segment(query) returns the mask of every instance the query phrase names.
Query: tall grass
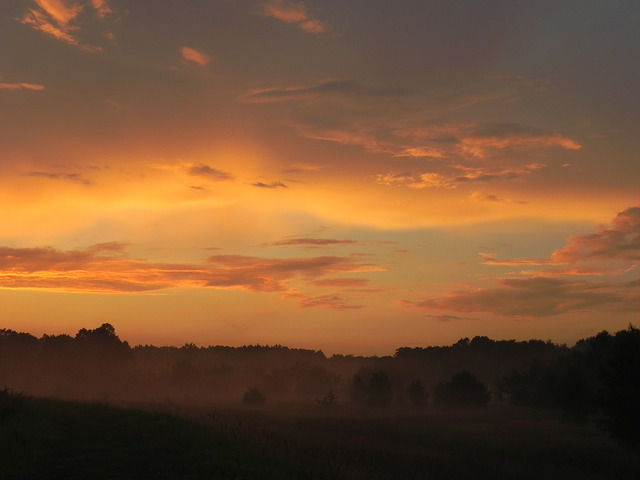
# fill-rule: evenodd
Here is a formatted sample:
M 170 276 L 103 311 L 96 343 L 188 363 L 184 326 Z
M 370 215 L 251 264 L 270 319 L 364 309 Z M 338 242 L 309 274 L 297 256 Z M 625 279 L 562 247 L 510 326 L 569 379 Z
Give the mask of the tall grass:
M 7 479 L 202 479 L 288 479 L 321 478 L 315 475 L 309 477 L 309 469 L 295 462 L 286 462 L 266 454 L 248 442 L 220 432 L 208 426 L 195 423 L 171 414 L 119 408 L 99 403 L 87 404 L 44 399 L 24 398 L 20 408 L 5 416 L 0 424 L 0 478 Z

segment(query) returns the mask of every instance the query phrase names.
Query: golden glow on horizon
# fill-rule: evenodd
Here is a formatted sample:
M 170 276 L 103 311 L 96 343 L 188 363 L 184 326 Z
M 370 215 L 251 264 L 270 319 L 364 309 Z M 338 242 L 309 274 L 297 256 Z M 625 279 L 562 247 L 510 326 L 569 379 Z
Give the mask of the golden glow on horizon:
M 189 9 L 172 2 L 149 5 L 131 0 L 30 0 L 8 7 L 0 25 L 14 51 L 0 67 L 0 116 L 4 129 L 0 157 L 0 290 L 7 327 L 28 330 L 50 316 L 52 325 L 88 326 L 84 319 L 114 322 L 120 332 L 142 338 L 157 322 L 159 338 L 218 338 L 237 343 L 273 342 L 349 351 L 348 345 L 388 352 L 389 345 L 497 333 L 525 338 L 547 332 L 546 338 L 577 338 L 636 318 L 639 241 L 635 233 L 639 172 L 634 72 L 624 49 L 635 27 L 627 4 L 588 5 L 576 11 L 560 3 L 550 10 L 531 4 L 532 16 L 513 8 L 416 4 L 408 11 L 378 0 L 337 3 L 330 8 L 318 0 L 235 2 L 213 0 Z M 474 38 L 473 56 L 463 39 Z M 50 62 L 30 62 L 45 55 Z

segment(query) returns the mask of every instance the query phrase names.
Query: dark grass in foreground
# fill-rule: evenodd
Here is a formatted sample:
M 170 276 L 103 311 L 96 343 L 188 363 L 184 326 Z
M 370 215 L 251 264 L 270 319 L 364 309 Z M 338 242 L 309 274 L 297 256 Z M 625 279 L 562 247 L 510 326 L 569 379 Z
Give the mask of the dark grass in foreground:
M 571 425 L 560 423 L 554 413 L 546 412 L 533 414 L 531 410 L 499 406 L 467 410 L 426 408 L 420 413 L 409 414 L 406 410 L 395 412 L 383 409 L 355 410 L 346 406 L 329 409 L 289 408 L 276 407 L 250 411 L 236 409 L 216 411 L 217 422 L 226 422 L 229 431 L 236 431 L 239 436 L 263 443 L 268 450 L 290 453 L 329 466 L 338 478 L 377 480 L 467 479 L 480 480 L 518 479 L 523 480 L 640 480 L 640 452 L 625 449 L 593 425 Z
M 119 408 L 102 404 L 87 404 L 46 399 L 23 398 L 4 393 L 4 414 L 0 420 L 0 479 L 157 479 L 286 479 L 327 478 L 296 461 L 284 461 L 267 455 L 256 446 L 210 427 L 171 414 Z
M 273 479 L 420 480 L 457 479 L 640 480 L 640 456 L 637 451 L 625 450 L 593 426 L 572 426 L 558 423 L 554 418 L 532 418 L 530 410 L 490 408 L 463 411 L 424 409 L 418 414 L 380 409 L 356 410 L 343 405 L 332 408 L 277 406 L 254 409 L 146 405 L 146 411 L 105 405 L 29 398 L 4 392 L 0 402 L 0 478 L 4 480 L 41 479 Z M 174 414 L 159 412 L 153 408 L 174 408 Z

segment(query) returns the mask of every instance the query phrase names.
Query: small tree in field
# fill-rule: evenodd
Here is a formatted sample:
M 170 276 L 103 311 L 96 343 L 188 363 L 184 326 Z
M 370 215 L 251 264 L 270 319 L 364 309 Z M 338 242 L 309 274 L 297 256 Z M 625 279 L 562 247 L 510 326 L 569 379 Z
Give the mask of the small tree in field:
M 244 405 L 248 405 L 253 406 L 262 405 L 266 403 L 266 399 L 264 395 L 260 390 L 255 387 L 252 387 L 247 390 L 243 396 L 242 402 Z
M 602 384 L 600 395 L 601 408 L 604 415 L 602 422 L 603 427 L 615 438 L 621 443 L 632 448 L 640 446 L 640 415 L 638 407 L 640 403 L 640 329 L 630 325 L 627 329 L 619 332 L 609 340 L 610 344 L 601 368 L 600 377 Z
M 322 400 L 317 400 L 317 402 L 321 405 L 325 407 L 331 407 L 335 405 L 337 401 L 337 397 L 334 395 L 333 391 L 329 391 Z
M 366 389 L 367 397 L 367 401 L 370 406 L 385 407 L 391 403 L 392 395 L 391 383 L 388 374 L 384 371 L 373 372 L 367 383 Z
M 423 383 L 419 380 L 414 380 L 410 385 L 407 390 L 407 391 L 411 404 L 416 407 L 422 407 L 427 405 L 429 396 L 428 392 L 425 391 L 425 387 Z
M 360 404 L 364 402 L 366 394 L 365 384 L 362 378 L 359 374 L 355 374 L 353 378 L 350 386 L 349 393 L 351 402 L 355 404 Z
M 436 403 L 440 404 L 460 406 L 482 406 L 487 404 L 490 398 L 490 394 L 486 386 L 473 375 L 467 371 L 463 371 L 454 375 L 450 381 L 438 384 L 435 390 L 435 399 Z

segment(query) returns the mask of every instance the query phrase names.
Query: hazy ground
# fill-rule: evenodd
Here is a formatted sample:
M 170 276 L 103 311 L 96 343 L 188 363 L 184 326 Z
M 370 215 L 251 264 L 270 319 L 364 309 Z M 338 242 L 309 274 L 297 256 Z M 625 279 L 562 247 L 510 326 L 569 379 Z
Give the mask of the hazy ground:
M 249 440 L 274 456 L 290 461 L 309 462 L 309 468 L 319 475 L 326 475 L 331 478 L 366 479 L 516 479 L 640 479 L 640 454 L 622 448 L 593 424 L 575 425 L 560 423 L 556 413 L 509 407 L 505 405 L 472 409 L 440 409 L 429 407 L 411 413 L 406 410 L 359 408 L 343 405 L 328 407 L 304 405 L 272 405 L 257 409 L 230 407 L 174 407 L 180 414 L 209 425 L 235 437 Z

